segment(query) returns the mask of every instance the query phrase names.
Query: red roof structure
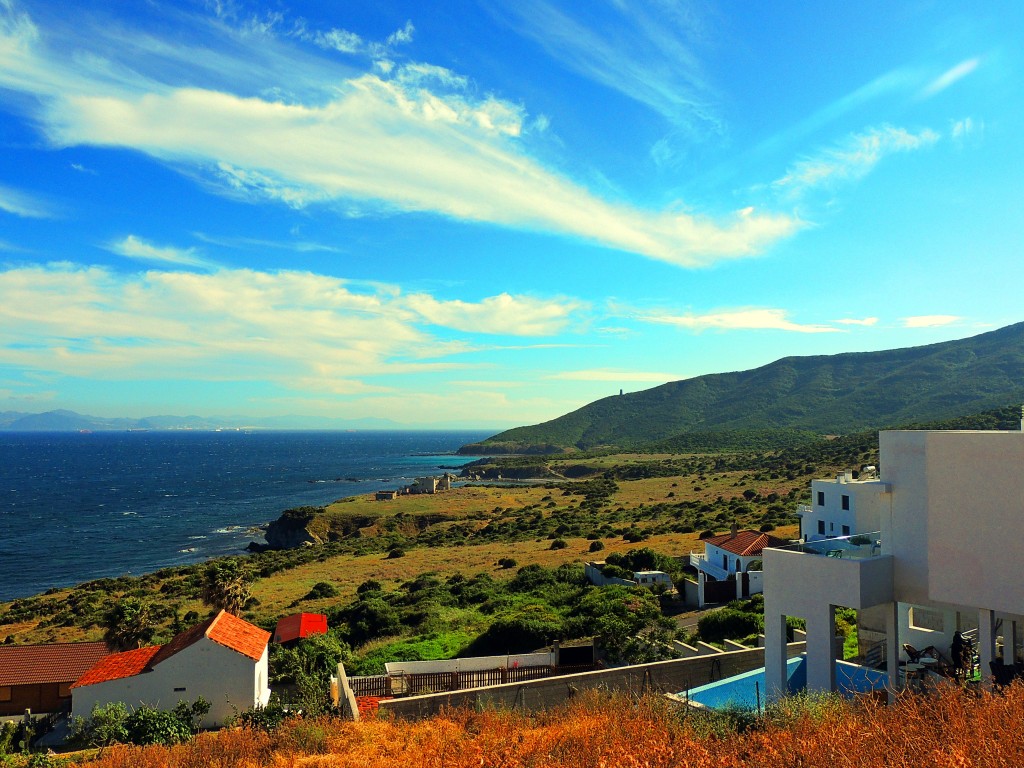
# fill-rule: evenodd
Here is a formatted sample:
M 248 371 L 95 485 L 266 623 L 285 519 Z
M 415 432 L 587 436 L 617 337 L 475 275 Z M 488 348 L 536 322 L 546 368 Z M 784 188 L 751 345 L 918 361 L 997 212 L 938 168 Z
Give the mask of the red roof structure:
M 325 614 L 300 613 L 281 618 L 277 624 L 274 634 L 274 642 L 281 643 L 290 642 L 316 634 L 326 633 L 328 629 L 327 618 Z
M 46 683 L 72 683 L 111 652 L 103 642 L 63 643 L 43 645 L 0 645 L 0 686 L 32 685 Z
M 160 645 L 142 648 L 108 655 L 81 676 L 71 687 L 75 688 L 134 676 L 146 671 L 154 657 L 161 649 Z
M 763 548 L 785 546 L 787 541 L 765 533 L 749 530 L 743 530 L 704 539 L 706 543 L 717 547 L 738 556 L 756 556 L 762 553 Z
M 155 666 L 199 641 L 204 637 L 258 662 L 265 650 L 270 637 L 269 633 L 223 610 L 215 616 L 192 628 L 176 635 L 172 640 L 163 646 L 154 646 L 111 655 L 90 669 L 75 682 L 73 688 L 129 677 L 151 671 Z

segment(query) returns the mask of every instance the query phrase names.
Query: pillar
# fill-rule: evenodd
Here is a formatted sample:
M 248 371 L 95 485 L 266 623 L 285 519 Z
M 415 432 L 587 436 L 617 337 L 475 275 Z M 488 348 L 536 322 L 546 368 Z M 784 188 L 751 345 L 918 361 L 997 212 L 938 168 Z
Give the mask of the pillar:
M 992 676 L 991 663 L 996 657 L 995 615 L 993 611 L 986 609 L 979 609 L 978 616 L 979 627 L 978 638 L 978 646 L 979 662 L 983 687 L 990 688 Z
M 835 690 L 835 606 L 828 604 L 815 606 L 814 614 L 807 616 L 807 691 L 821 691 L 830 692 Z
M 766 594 L 765 601 L 764 657 L 765 661 L 765 695 L 767 700 L 775 700 L 783 696 L 788 692 L 787 683 L 787 665 L 786 616 L 774 609 L 770 596 Z
M 899 605 L 896 601 L 885 605 L 885 630 L 886 638 L 885 642 L 886 668 L 888 680 L 889 699 L 891 704 L 900 687 L 899 670 L 900 651 L 901 647 L 899 636 Z

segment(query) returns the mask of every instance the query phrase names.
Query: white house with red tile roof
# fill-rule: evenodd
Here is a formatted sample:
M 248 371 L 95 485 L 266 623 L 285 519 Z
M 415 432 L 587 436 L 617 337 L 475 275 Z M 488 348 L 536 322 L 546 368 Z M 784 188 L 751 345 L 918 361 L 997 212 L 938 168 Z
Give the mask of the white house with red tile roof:
M 691 552 L 690 562 L 698 571 L 698 601 L 700 608 L 709 602 L 722 602 L 721 597 L 716 595 L 714 599 L 705 593 L 712 590 L 705 588 L 708 580 L 720 582 L 735 581 L 735 591 L 729 597 L 741 598 L 760 593 L 763 588 L 762 570 L 751 568 L 761 560 L 764 547 L 776 547 L 789 543 L 762 531 L 740 530 L 734 525 L 730 533 L 710 537 L 704 540 L 704 553 Z
M 171 709 L 180 701 L 192 702 L 202 696 L 212 706 L 201 724 L 206 728 L 221 726 L 235 712 L 266 704 L 269 698 L 268 675 L 268 642 L 271 634 L 229 613 L 222 611 L 203 623 L 174 637 L 169 643 L 110 655 L 100 661 L 77 680 L 71 688 L 73 716 L 88 717 L 94 706 L 122 701 L 130 707 L 144 704 L 160 709 Z

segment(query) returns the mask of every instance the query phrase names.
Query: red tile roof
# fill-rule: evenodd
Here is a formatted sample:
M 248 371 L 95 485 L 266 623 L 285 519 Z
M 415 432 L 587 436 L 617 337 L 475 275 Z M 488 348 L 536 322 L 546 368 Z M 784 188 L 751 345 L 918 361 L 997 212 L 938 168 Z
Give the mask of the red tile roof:
M 749 530 L 743 530 L 736 533 L 730 533 L 704 539 L 706 543 L 715 546 L 739 556 L 754 556 L 760 555 L 764 547 L 775 547 L 787 545 L 787 541 L 768 534 Z
M 307 637 L 314 634 L 327 633 L 327 615 L 310 613 L 298 613 L 283 618 L 278 621 L 274 634 L 274 642 L 282 643 Z
M 75 688 L 134 676 L 146 671 L 154 657 L 161 650 L 161 646 L 151 646 L 144 648 L 112 654 L 105 657 L 80 677 L 71 687 Z
M 206 634 L 209 639 L 252 659 L 257 661 L 262 657 L 272 633 L 263 630 L 231 614 L 221 611 L 210 626 Z
M 110 652 L 105 644 L 99 642 L 17 646 L 11 645 L 0 646 L 0 686 L 27 685 L 45 683 L 72 683 Z
M 255 661 L 261 658 L 271 634 L 227 612 L 222 611 L 215 616 L 190 629 L 178 634 L 167 644 L 111 655 L 84 674 L 72 687 L 78 687 L 132 676 L 150 671 L 159 664 L 205 637 Z

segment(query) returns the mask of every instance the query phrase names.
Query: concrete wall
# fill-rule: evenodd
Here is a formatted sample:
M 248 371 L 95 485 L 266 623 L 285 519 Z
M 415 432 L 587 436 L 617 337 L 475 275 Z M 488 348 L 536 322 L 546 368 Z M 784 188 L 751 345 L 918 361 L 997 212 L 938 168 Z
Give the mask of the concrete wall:
M 539 653 L 464 658 L 445 660 L 398 662 L 390 662 L 385 665 L 388 674 L 419 674 L 482 671 L 503 668 L 542 666 L 556 666 L 556 653 L 552 651 Z
M 122 701 L 131 708 L 143 704 L 165 710 L 172 709 L 179 701 L 194 702 L 201 696 L 211 704 L 210 711 L 201 724 L 207 728 L 221 725 L 236 712 L 258 705 L 265 705 L 269 698 L 266 648 L 260 661 L 256 662 L 205 637 L 157 665 L 152 671 L 129 677 L 73 689 L 73 715 L 87 718 L 94 705 Z
M 380 701 L 380 710 L 404 719 L 418 719 L 436 715 L 445 707 L 493 707 L 536 711 L 558 706 L 570 700 L 581 691 L 593 689 L 631 693 L 681 693 L 703 684 L 749 671 L 764 666 L 764 649 L 751 649 L 693 658 L 667 661 L 564 676 L 545 678 L 540 680 L 453 692 Z M 804 652 L 803 642 L 789 645 L 788 652 L 791 656 Z

